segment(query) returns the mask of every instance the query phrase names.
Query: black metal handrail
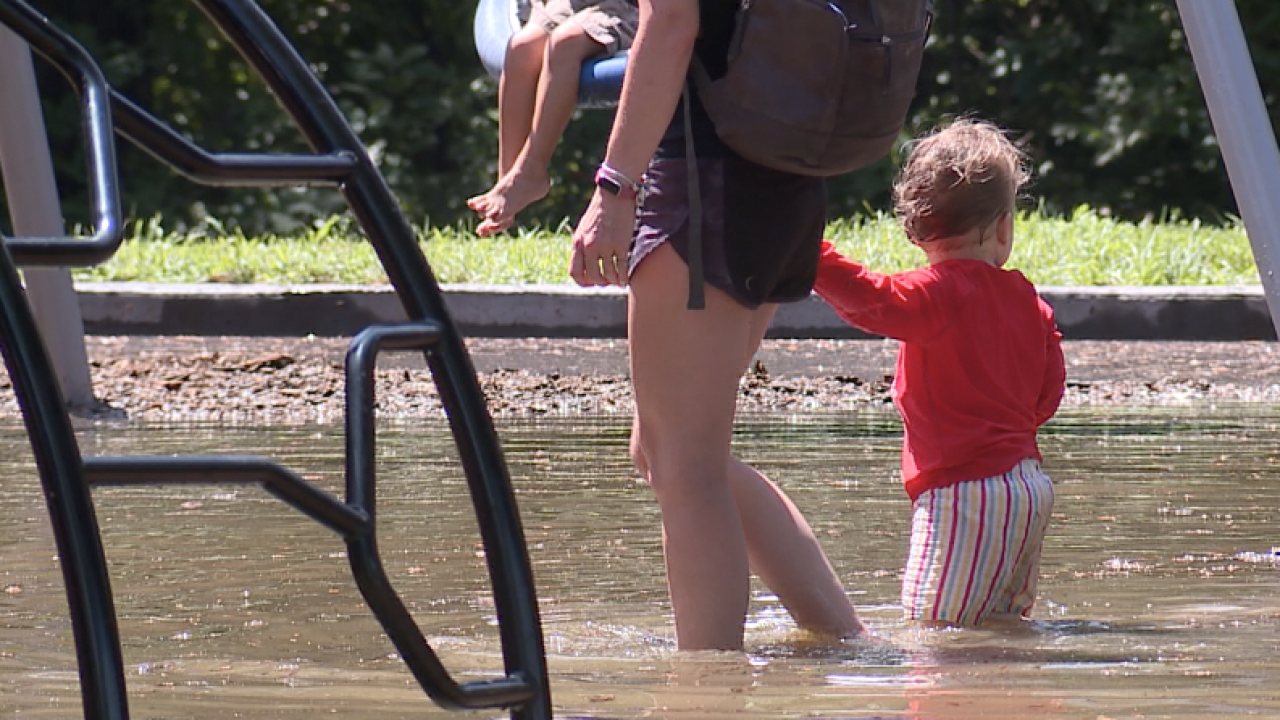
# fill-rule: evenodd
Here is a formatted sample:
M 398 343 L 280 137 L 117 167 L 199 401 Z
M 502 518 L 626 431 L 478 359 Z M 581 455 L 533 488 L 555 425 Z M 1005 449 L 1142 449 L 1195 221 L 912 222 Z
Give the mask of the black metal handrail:
M 84 479 L 89 486 L 233 483 L 257 485 L 343 537 L 348 546 L 348 555 L 358 587 L 413 673 L 432 699 L 444 706 L 458 708 L 513 707 L 534 700 L 537 690 L 519 673 L 504 678 L 460 684 L 453 680 L 423 636 L 387 578 L 376 550 L 376 529 L 373 514 L 361 506 L 361 502 L 341 502 L 287 468 L 263 457 L 245 455 L 142 456 L 92 456 L 83 458 Z M 370 504 L 374 493 L 371 475 L 356 482 L 349 473 L 348 486 L 359 485 Z M 372 453 L 371 445 L 362 455 Z
M 115 253 L 123 239 L 124 229 L 118 191 L 117 169 L 110 113 L 110 90 L 101 70 L 88 52 L 68 35 L 54 28 L 50 22 L 21 0 L 0 1 L 0 20 L 20 36 L 38 53 L 60 70 L 75 87 L 81 99 L 83 131 L 87 145 L 89 187 L 94 233 L 90 238 L 76 238 L 72 243 L 63 238 L 4 238 L 10 253 L 19 265 L 81 266 L 98 264 L 108 259 Z
M 253 0 L 193 0 L 266 83 L 312 147 L 313 155 L 209 154 L 108 87 L 91 55 L 22 0 L 0 0 L 0 19 L 71 80 L 81 94 L 89 152 L 96 233 L 90 238 L 6 238 L 0 251 L 0 301 L 4 321 L 0 341 L 34 449 L 64 570 L 80 668 L 85 715 L 94 720 L 123 720 L 128 714 L 114 607 L 89 487 L 94 484 L 233 481 L 257 483 L 345 537 L 357 585 L 426 692 L 444 706 L 472 708 L 505 706 L 517 720 L 541 720 L 552 716 L 541 628 L 528 553 L 505 461 L 471 361 L 438 285 L 395 198 L 336 103 L 284 35 Z M 121 229 L 113 131 L 195 180 L 208 184 L 333 184 L 339 187 L 374 248 L 410 320 L 403 325 L 370 327 L 354 339 L 348 357 L 348 501 L 342 504 L 268 459 L 237 456 L 138 457 L 81 457 L 57 382 L 17 276 L 16 265 L 86 265 L 108 258 L 119 245 Z M 382 348 L 423 350 L 449 421 L 480 527 L 499 622 L 506 677 L 458 685 L 444 670 L 388 582 L 377 555 L 374 515 L 373 365 Z
M 440 325 L 431 322 L 370 326 L 355 337 L 347 353 L 346 477 L 347 497 L 345 504 L 273 461 L 254 456 L 223 455 L 160 457 L 148 456 L 85 457 L 85 479 L 92 485 L 119 485 L 230 482 L 257 484 L 342 536 L 347 544 L 349 561 L 359 589 L 420 684 L 437 703 L 456 708 L 513 707 L 535 700 L 537 690 L 527 679 L 523 668 L 508 668 L 510 674 L 504 678 L 459 684 L 450 676 L 391 585 L 377 551 L 376 514 L 376 453 L 374 369 L 381 350 L 430 350 L 440 337 Z M 512 578 L 495 576 L 495 595 L 531 592 L 532 588 L 502 586 Z M 540 637 L 503 632 L 503 645 L 540 642 Z M 522 629 L 500 622 L 500 627 L 519 633 Z
M 339 534 L 345 536 L 368 531 L 370 520 L 366 514 L 341 502 L 290 470 L 268 459 L 250 455 L 186 455 L 156 456 L 141 455 L 137 456 L 89 456 L 83 458 L 84 479 L 90 486 L 176 484 L 235 483 L 260 485 L 267 491 Z
M 409 667 L 438 702 L 457 707 L 512 706 L 535 699 L 532 684 L 545 668 L 530 668 L 516 663 L 522 648 L 541 645 L 541 635 L 529 618 L 510 617 L 504 622 L 504 614 L 516 608 L 537 606 L 532 586 L 519 575 L 508 572 L 519 565 L 502 559 L 490 566 L 495 597 L 520 598 L 498 609 L 500 637 L 508 663 L 506 679 L 459 685 L 448 676 L 409 613 L 390 587 L 376 547 L 376 492 L 375 371 L 378 354 L 383 350 L 427 350 L 429 355 L 442 335 L 439 324 L 421 322 L 392 325 L 374 325 L 355 336 L 346 355 L 346 430 L 347 504 L 368 516 L 370 532 L 347 537 L 348 556 L 357 584 Z M 499 537 L 504 531 L 485 516 L 494 509 L 475 503 L 483 544 L 497 553 L 512 549 Z
M 111 258 L 122 241 L 124 230 L 118 191 L 113 130 L 186 177 L 205 185 L 244 186 L 295 184 L 318 184 L 337 185 L 350 175 L 357 162 L 356 154 L 343 150 L 328 154 L 209 153 L 110 87 L 90 53 L 24 2 L 0 3 L 0 21 L 10 26 L 67 78 L 79 91 L 87 152 L 94 233 L 91 237 L 5 238 L 16 263 L 22 266 L 50 266 L 65 267 L 94 265 Z
M 327 155 L 211 153 L 200 147 L 116 91 L 111 90 L 112 113 L 117 133 L 190 179 L 205 185 L 242 186 L 294 184 L 336 185 L 348 177 L 358 161 L 355 154 L 342 150 Z
M 4 357 L 11 384 L 22 411 L 49 512 L 59 560 L 67 590 L 68 609 L 76 648 L 84 714 L 91 720 L 127 720 L 127 698 L 117 620 L 98 526 L 88 486 L 84 479 L 80 452 L 58 381 L 8 248 L 0 243 L 0 351 Z

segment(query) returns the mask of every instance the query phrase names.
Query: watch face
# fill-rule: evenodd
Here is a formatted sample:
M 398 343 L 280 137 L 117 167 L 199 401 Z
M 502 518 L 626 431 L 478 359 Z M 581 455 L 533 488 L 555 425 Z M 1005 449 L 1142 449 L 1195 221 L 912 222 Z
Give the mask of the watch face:
M 600 177 L 602 178 L 597 178 L 596 184 L 599 187 L 614 195 L 619 195 L 623 189 L 620 184 L 608 178 Z

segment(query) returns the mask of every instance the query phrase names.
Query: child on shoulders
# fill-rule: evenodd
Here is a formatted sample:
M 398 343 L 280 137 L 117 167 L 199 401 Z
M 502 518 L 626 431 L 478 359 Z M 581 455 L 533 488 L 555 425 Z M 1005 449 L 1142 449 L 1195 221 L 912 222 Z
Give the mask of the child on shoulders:
M 481 219 L 476 232 L 483 236 L 509 229 L 519 211 L 546 196 L 550 188 L 549 163 L 577 104 L 580 74 L 583 62 L 597 56 L 614 54 L 630 47 L 638 22 L 638 0 L 533 0 L 529 21 L 509 40 L 499 84 L 499 140 L 498 181 L 488 192 L 468 199 L 467 204 Z

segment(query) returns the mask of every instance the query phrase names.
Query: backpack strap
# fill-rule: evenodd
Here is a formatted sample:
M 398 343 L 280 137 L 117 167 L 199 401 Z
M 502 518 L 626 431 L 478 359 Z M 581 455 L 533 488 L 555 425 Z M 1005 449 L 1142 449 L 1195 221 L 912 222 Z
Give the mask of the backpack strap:
M 713 80 L 709 72 L 699 56 L 695 53 L 691 58 L 688 70 L 687 79 L 692 82 L 695 90 L 705 88 L 711 85 Z
M 703 275 L 703 235 L 702 208 L 697 158 L 694 145 L 691 111 L 691 99 L 690 84 L 686 81 L 682 89 L 682 97 L 685 138 L 685 167 L 687 176 L 689 212 L 688 219 L 688 244 L 686 261 L 689 272 L 689 297 L 687 307 L 692 310 L 705 308 L 705 301 Z

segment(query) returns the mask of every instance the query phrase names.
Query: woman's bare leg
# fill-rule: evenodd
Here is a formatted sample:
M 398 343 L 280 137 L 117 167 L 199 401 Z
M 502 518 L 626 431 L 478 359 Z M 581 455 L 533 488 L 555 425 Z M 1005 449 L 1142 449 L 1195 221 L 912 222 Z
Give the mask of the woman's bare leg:
M 631 368 L 644 462 L 648 465 L 650 482 L 661 509 L 668 584 L 675 615 L 677 645 L 682 650 L 741 649 L 749 592 L 749 571 L 746 540 L 728 479 L 727 463 L 741 361 L 752 341 L 751 312 L 714 288 L 707 288 L 706 309 L 690 311 L 686 306 L 688 269 L 669 244 L 661 246 L 648 255 L 632 276 L 629 309 Z
M 835 572 L 805 517 L 784 492 L 754 467 L 730 455 L 728 468 L 730 482 L 746 534 L 752 568 L 778 597 L 799 626 L 811 630 L 845 636 L 856 635 L 866 631 Z M 769 304 L 766 312 L 757 313 L 750 353 L 743 358 L 740 373 L 751 364 L 778 306 Z
M 730 456 L 729 478 L 746 536 L 752 567 L 768 587 L 774 591 L 800 627 L 844 637 L 862 634 L 865 629 L 827 557 L 808 523 L 795 505 L 780 488 L 753 467 Z
M 750 566 L 777 595 L 799 626 L 810 630 L 844 636 L 860 635 L 865 629 L 811 528 L 798 509 L 780 488 L 753 467 L 728 454 L 728 478 L 744 531 Z M 763 338 L 777 305 L 764 308 L 753 315 L 750 348 L 738 370 L 739 376 L 751 361 Z M 633 462 L 642 476 L 649 479 L 649 465 L 644 453 L 638 414 L 633 420 L 630 450 Z
M 546 55 L 538 82 L 531 126 L 527 138 L 510 167 L 489 192 L 477 199 L 473 207 L 484 219 L 476 231 L 482 236 L 509 228 L 519 211 L 544 197 L 550 189 L 549 163 L 576 106 L 582 63 L 587 59 L 600 54 L 604 47 L 575 23 L 565 22 L 554 31 L 546 45 Z

